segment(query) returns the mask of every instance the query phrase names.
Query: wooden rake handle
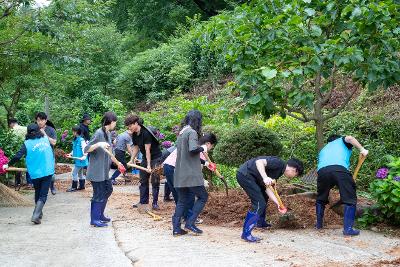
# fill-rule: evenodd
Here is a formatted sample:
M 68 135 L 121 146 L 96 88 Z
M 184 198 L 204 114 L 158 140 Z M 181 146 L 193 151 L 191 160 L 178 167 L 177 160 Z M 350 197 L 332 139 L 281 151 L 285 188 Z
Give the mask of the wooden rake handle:
M 141 170 L 147 172 L 148 170 L 148 169 L 139 165 L 131 163 L 127 163 L 128 166 Z
M 27 169 L 25 168 L 12 167 L 8 167 L 6 170 L 7 172 L 12 171 L 18 172 L 19 171 L 23 172 L 27 172 Z
M 357 176 L 362 165 L 366 158 L 366 156 L 364 156 L 364 155 L 360 153 L 359 156 L 358 162 L 354 172 L 353 175 L 353 180 L 356 181 Z
M 225 179 L 220 173 L 218 170 L 215 170 L 215 174 L 220 178 L 223 183 L 225 187 L 226 196 L 228 196 L 228 185 Z M 212 162 L 209 157 L 207 153 L 206 152 L 202 152 L 204 156 L 208 162 Z

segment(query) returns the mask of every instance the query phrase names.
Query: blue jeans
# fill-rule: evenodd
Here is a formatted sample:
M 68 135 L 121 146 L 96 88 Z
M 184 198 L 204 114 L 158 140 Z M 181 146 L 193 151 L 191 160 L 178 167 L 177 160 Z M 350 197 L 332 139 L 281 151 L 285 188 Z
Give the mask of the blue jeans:
M 184 216 L 185 210 L 190 204 L 192 200 L 193 195 L 198 198 L 194 203 L 191 216 L 186 221 L 187 225 L 193 225 L 197 218 L 203 209 L 208 199 L 208 194 L 204 186 L 198 186 L 196 187 L 188 187 L 176 188 L 178 195 L 178 202 L 176 206 L 174 217 L 180 218 Z
M 85 180 L 84 171 L 84 167 L 79 167 L 75 165 L 73 170 L 72 173 L 72 177 L 73 181 L 78 181 L 78 177 L 79 179 L 80 180 Z
M 41 177 L 41 178 L 32 179 L 32 181 L 35 191 L 35 203 L 39 200 L 44 201 L 42 202 L 46 203 L 47 198 L 50 185 L 52 177 L 52 175 L 48 175 L 50 176 Z
M 28 172 L 26 172 L 26 181 L 28 185 L 32 185 L 32 178 L 31 180 L 30 176 Z
M 111 180 L 104 180 L 106 181 L 98 182 L 91 182 L 93 189 L 93 193 L 92 202 L 103 202 L 108 200 L 108 199 L 111 195 L 113 191 L 112 183 Z

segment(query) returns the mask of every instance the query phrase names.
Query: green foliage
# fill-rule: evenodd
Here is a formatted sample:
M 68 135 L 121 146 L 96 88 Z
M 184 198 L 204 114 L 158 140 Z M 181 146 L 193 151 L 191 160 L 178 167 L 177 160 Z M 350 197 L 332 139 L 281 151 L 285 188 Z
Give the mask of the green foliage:
M 364 225 L 367 225 L 383 221 L 395 225 L 400 225 L 400 158 L 389 157 L 389 163 L 386 165 L 390 168 L 389 173 L 386 179 L 377 179 L 371 183 L 370 188 L 371 193 L 373 197 L 377 202 L 376 206 L 374 208 L 380 213 L 378 218 L 371 210 L 364 214 L 362 218 L 358 221 Z
M 237 167 L 246 161 L 252 158 L 263 155 L 280 155 L 282 150 L 282 146 L 276 134 L 262 126 L 252 123 L 246 123 L 241 126 L 226 130 L 223 134 L 219 136 L 219 142 L 214 151 L 213 155 L 216 161 L 229 166 L 235 166 Z
M 275 115 L 264 122 L 259 120 L 259 123 L 276 134 L 283 146 L 283 149 L 281 154 L 283 159 L 288 159 L 294 157 L 303 161 L 305 165 L 305 169 L 308 170 L 315 168 L 317 161 L 317 149 L 315 145 L 315 127 L 310 123 L 302 123 L 295 119 L 290 117 L 283 118 L 277 115 Z
M 4 130 L 0 130 L 0 147 L 4 152 L 6 156 L 10 159 L 13 157 L 20 148 L 23 143 L 24 140 L 22 138 L 17 136 L 11 131 Z

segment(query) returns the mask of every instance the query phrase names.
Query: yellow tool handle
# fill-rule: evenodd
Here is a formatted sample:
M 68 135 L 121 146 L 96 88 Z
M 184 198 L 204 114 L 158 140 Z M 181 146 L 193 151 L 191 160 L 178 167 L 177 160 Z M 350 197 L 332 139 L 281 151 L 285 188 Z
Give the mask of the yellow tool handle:
M 277 199 L 278 203 L 281 208 L 284 208 L 285 207 L 277 191 L 274 186 L 269 185 L 270 190 L 272 191 Z
M 362 165 L 366 158 L 366 156 L 364 156 L 364 155 L 360 153 L 359 156 L 358 163 L 354 172 L 353 176 L 353 180 L 356 181 L 357 176 Z
M 216 168 L 215 173 L 222 181 L 225 187 L 226 194 L 228 197 L 228 187 L 227 183 L 225 179 Z M 206 152 L 202 152 L 208 162 L 212 162 L 209 157 L 207 153 Z
M 162 217 L 151 212 L 152 211 L 147 210 L 146 213 L 150 215 L 150 217 L 151 215 L 153 219 L 157 221 L 160 220 L 162 220 Z

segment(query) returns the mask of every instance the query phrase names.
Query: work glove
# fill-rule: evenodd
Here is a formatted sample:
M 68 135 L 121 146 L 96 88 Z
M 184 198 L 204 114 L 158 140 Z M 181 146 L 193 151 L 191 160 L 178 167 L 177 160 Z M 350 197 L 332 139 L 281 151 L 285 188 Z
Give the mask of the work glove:
M 100 142 L 98 143 L 97 143 L 99 147 L 103 148 L 104 149 L 108 149 L 109 148 L 109 144 L 106 142 Z
M 2 166 L 3 170 L 7 170 L 9 166 L 7 165 L 9 164 L 6 164 Z
M 268 177 L 263 179 L 264 183 L 268 186 L 273 184 L 273 179 L 272 179 Z
M 218 166 L 214 163 L 210 162 L 207 166 L 207 167 L 210 171 L 215 172 L 217 167 Z
M 204 180 L 204 185 L 207 189 L 209 186 L 209 182 L 206 180 Z
M 360 153 L 365 157 L 368 155 L 369 151 L 363 148 L 360 150 Z
M 118 170 L 123 174 L 127 173 L 126 172 L 126 169 L 122 163 L 119 163 L 118 166 Z

